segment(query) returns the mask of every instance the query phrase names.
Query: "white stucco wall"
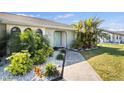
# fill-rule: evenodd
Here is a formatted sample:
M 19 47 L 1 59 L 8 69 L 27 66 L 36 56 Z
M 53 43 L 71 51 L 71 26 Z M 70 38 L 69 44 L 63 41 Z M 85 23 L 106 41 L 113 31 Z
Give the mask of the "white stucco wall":
M 4 38 L 6 34 L 6 25 L 4 24 L 0 24 L 0 40 Z
M 70 48 L 70 46 L 75 39 L 75 32 L 73 31 L 67 31 L 67 48 Z
M 54 33 L 55 29 L 50 29 L 46 28 L 45 33 L 45 34 L 48 38 L 50 42 L 50 44 L 53 48 L 54 46 Z
M 11 24 L 7 25 L 6 26 L 7 33 L 11 34 L 10 33 L 11 29 L 14 27 L 19 27 L 22 33 L 26 28 L 30 28 L 35 31 L 38 29 L 41 29 L 43 31 L 43 35 L 47 36 L 50 42 L 50 44 L 53 48 L 54 46 L 54 32 L 57 31 L 62 31 L 62 46 L 65 47 L 70 48 L 70 46 L 72 42 L 75 38 L 75 32 L 74 31 L 70 31 L 61 29 L 55 29 L 49 28 L 39 27 L 29 26 L 15 25 L 9 25 Z
M 55 31 L 61 31 L 62 33 L 62 47 L 65 47 L 70 48 L 70 46 L 73 40 L 75 40 L 75 32 L 73 31 L 64 30 L 60 29 L 52 29 L 46 28 L 46 36 L 47 34 L 50 41 L 52 47 L 55 47 L 54 40 L 54 35 Z
M 63 47 L 67 47 L 67 33 L 68 32 L 64 31 L 62 33 L 62 42 L 63 40 L 62 45 Z

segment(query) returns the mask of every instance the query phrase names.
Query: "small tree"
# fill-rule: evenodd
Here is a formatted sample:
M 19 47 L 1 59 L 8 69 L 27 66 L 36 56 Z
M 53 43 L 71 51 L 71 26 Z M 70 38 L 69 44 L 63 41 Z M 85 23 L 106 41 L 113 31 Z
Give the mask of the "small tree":
M 29 50 L 29 52 L 33 52 L 33 51 L 41 49 L 45 46 L 47 46 L 45 45 L 49 46 L 49 43 L 47 39 L 45 39 L 47 38 L 43 36 L 38 33 L 36 33 L 33 31 L 27 31 L 23 33 L 20 35 L 20 36 L 22 48 L 25 49 Z

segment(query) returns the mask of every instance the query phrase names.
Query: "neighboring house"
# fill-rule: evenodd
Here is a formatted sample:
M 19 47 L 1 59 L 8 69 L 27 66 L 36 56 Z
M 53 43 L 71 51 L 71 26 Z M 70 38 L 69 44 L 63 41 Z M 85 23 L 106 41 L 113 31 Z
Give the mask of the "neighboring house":
M 118 44 L 124 43 L 124 31 L 110 31 L 107 30 L 103 32 L 109 35 L 109 38 L 107 39 L 103 37 L 100 39 L 100 43 L 120 43 Z
M 15 31 L 22 32 L 26 30 L 24 29 L 30 29 L 38 32 L 42 34 L 47 36 L 50 42 L 50 45 L 53 47 L 61 47 L 70 48 L 70 46 L 73 40 L 75 40 L 76 37 L 74 28 L 72 26 L 61 23 L 56 22 L 49 20 L 37 18 L 27 16 L 23 16 L 14 14 L 4 13 L 0 13 L 0 39 L 4 37 L 7 34 L 11 34 L 13 32 L 17 32 Z

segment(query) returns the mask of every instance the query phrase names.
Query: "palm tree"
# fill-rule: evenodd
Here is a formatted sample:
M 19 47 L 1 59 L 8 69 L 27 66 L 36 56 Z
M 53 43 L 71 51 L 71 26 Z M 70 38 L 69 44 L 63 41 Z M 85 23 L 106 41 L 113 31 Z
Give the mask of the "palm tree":
M 72 26 L 76 29 L 77 35 L 77 40 L 80 40 L 81 36 L 80 32 L 82 31 L 83 25 L 83 21 L 81 20 L 76 24 L 72 24 Z
M 80 20 L 77 24 L 73 24 L 74 27 L 78 33 L 77 34 L 77 41 L 79 42 L 78 45 L 80 45 L 84 48 L 87 48 L 96 47 L 98 42 L 99 37 L 101 37 L 108 38 L 107 34 L 103 33 L 104 29 L 99 28 L 99 27 L 102 23 L 104 20 L 100 20 L 99 18 L 93 17 L 95 18 L 90 18 L 84 21 Z
M 85 19 L 84 25 L 83 32 L 86 33 L 86 38 L 85 36 L 86 40 L 91 41 L 90 43 L 89 41 L 87 46 L 89 47 L 92 46 L 96 46 L 98 42 L 99 37 L 100 37 L 108 38 L 108 35 L 102 32 L 106 30 L 99 28 L 99 27 L 102 23 L 104 20 L 100 20 L 99 18 L 93 17 L 95 18 L 90 18 L 86 20 Z

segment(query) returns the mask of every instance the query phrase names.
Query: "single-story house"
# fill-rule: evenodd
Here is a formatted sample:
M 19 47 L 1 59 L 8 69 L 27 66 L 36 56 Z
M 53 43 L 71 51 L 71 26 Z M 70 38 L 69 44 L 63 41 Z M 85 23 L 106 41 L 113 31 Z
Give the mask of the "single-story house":
M 7 13 L 0 13 L 0 39 L 2 39 L 6 34 L 10 34 L 15 31 L 19 31 L 22 32 L 26 30 L 24 29 L 32 29 L 34 31 L 38 31 L 44 35 L 46 35 L 48 38 L 50 42 L 50 45 L 53 47 L 61 47 L 70 48 L 70 46 L 73 40 L 75 40 L 76 37 L 75 30 L 72 26 L 65 24 L 44 19 L 31 17 L 29 16 L 25 16 L 13 14 Z
M 124 43 L 124 31 L 111 31 L 107 30 L 103 32 L 109 35 L 109 38 L 107 39 L 103 37 L 100 39 L 100 43 L 118 43 L 119 44 Z

